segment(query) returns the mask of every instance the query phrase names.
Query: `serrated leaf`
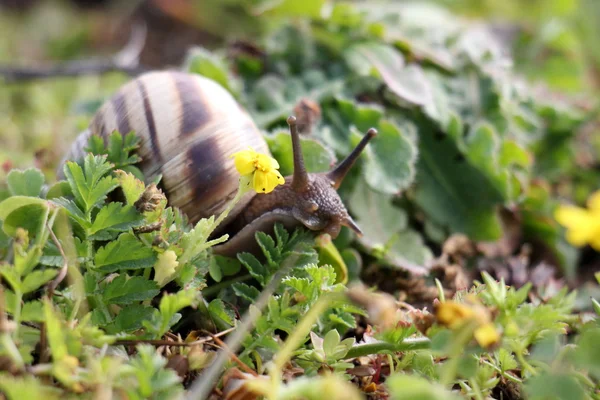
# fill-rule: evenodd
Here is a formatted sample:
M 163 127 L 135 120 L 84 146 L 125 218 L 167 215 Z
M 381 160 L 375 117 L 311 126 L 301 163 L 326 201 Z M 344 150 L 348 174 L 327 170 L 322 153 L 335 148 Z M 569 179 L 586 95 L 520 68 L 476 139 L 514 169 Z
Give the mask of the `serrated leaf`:
M 89 154 L 84 158 L 83 168 L 75 162 L 67 162 L 64 167 L 64 172 L 76 201 L 82 210 L 87 213 L 93 208 L 105 200 L 107 194 L 118 186 L 117 180 L 110 176 L 105 176 L 114 166 L 106 161 L 106 156 L 94 156 Z
M 224 302 L 220 299 L 214 299 L 209 303 L 208 308 L 209 314 L 215 325 L 219 329 L 228 328 L 234 325 L 234 316 L 232 312 L 226 308 Z
M 88 232 L 90 239 L 97 240 L 111 240 L 120 232 L 128 231 L 130 228 L 139 226 L 143 224 L 143 215 L 138 212 L 132 205 L 124 205 L 115 201 L 101 208 L 95 218 L 93 223 Z
M 123 274 L 114 279 L 102 289 L 102 299 L 107 304 L 130 304 L 134 302 L 147 300 L 152 298 L 159 294 L 160 290 L 155 282 L 140 276 L 135 276 L 128 279 L 126 275 Z
M 172 250 L 168 250 L 160 254 L 159 254 L 156 262 L 154 266 L 155 275 L 154 280 L 158 285 L 160 287 L 164 286 L 174 278 L 179 264 L 176 253 Z
M 8 400 L 31 399 L 57 400 L 61 398 L 64 398 L 61 390 L 55 387 L 45 384 L 35 377 L 31 375 L 25 375 L 18 377 L 12 376 L 8 374 L 2 374 L 0 381 L 0 391 L 6 395 Z
M 238 256 L 239 261 L 247 268 L 252 277 L 256 279 L 264 286 L 268 273 L 268 272 L 264 266 L 252 254 L 248 253 L 239 253 Z
M 45 269 L 43 270 L 35 270 L 27 274 L 23 280 L 21 288 L 24 293 L 28 293 L 34 291 L 40 287 L 54 278 L 58 274 L 58 270 L 54 269 Z
M 153 314 L 158 312 L 155 308 L 139 304 L 133 304 L 121 309 L 119 313 L 110 324 L 106 326 L 107 333 L 113 334 L 133 332 L 142 328 L 144 323 L 142 322 L 151 320 Z
M 6 178 L 10 193 L 14 196 L 26 196 L 37 197 L 39 196 L 45 180 L 44 175 L 37 169 L 31 168 L 23 171 L 19 170 L 13 170 L 9 172 Z
M 14 266 L 7 264 L 0 264 L 0 274 L 6 282 L 10 285 L 13 290 L 17 291 L 21 291 L 21 277 L 17 270 Z
M 159 306 L 159 313 L 156 313 L 150 321 L 143 321 L 143 325 L 156 337 L 160 337 L 169 330 L 168 329 L 180 320 L 181 316 L 178 312 L 182 309 L 190 306 L 195 307 L 200 299 L 200 292 L 194 289 L 185 289 L 172 294 L 165 294 L 161 299 Z
M 36 322 L 44 322 L 44 310 L 43 303 L 37 299 L 33 301 L 25 302 L 23 305 L 21 312 L 21 320 L 25 321 Z
M 232 288 L 235 294 L 251 303 L 255 302 L 260 294 L 260 291 L 256 287 L 247 285 L 247 284 L 241 282 L 237 282 L 232 285 Z
M 142 243 L 131 233 L 122 233 L 116 240 L 109 243 L 98 250 L 95 256 L 95 266 L 97 270 L 106 273 L 122 270 L 126 270 L 146 268 L 152 266 L 155 262 L 157 258 L 153 250 Z
M 143 193 L 145 189 L 144 182 L 134 176 L 134 174 L 126 172 L 121 170 L 114 171 L 120 186 L 123 191 L 126 201 L 127 205 L 133 205 L 140 197 Z
M 60 360 L 67 356 L 68 354 L 66 339 L 65 335 L 66 331 L 64 329 L 62 321 L 62 317 L 54 308 L 50 301 L 44 301 L 44 316 L 48 341 L 52 356 L 55 362 Z
M 62 207 L 65 209 L 70 218 L 83 228 L 85 230 L 89 229 L 92 224 L 89 219 L 84 213 L 77 205 L 74 201 L 63 197 L 53 199 L 53 203 Z

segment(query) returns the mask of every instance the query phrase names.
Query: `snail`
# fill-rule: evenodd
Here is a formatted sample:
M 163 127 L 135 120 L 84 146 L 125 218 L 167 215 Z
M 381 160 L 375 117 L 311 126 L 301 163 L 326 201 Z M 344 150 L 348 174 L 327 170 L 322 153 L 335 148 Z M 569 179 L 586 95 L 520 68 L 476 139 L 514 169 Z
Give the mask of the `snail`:
M 235 169 L 232 154 L 251 147 L 258 152 L 270 154 L 263 136 L 250 117 L 224 88 L 214 81 L 200 76 L 175 71 L 148 72 L 125 84 L 97 111 L 88 129 L 79 135 L 64 160 L 78 159 L 83 157 L 90 135 L 98 135 L 105 139 L 115 130 L 123 134 L 134 131 L 140 139 L 138 154 L 142 160 L 139 166 L 148 180 L 162 174 L 161 186 L 171 205 L 180 208 L 192 222 L 221 212 L 237 192 L 239 175 Z M 213 249 L 219 254 L 231 255 L 255 245 L 254 234 L 258 231 L 270 232 L 277 221 L 290 228 L 302 225 L 313 231 L 325 232 L 335 238 L 343 225 L 360 234 L 360 230 L 349 214 L 336 191 L 347 173 L 376 132 L 371 128 L 350 155 L 331 171 L 326 173 L 307 173 L 301 151 L 296 119 L 291 116 L 288 120 L 292 140 L 294 168 L 293 175 L 285 178 L 285 182 L 267 194 L 247 193 L 234 208 L 219 230 L 230 234 L 229 240 Z

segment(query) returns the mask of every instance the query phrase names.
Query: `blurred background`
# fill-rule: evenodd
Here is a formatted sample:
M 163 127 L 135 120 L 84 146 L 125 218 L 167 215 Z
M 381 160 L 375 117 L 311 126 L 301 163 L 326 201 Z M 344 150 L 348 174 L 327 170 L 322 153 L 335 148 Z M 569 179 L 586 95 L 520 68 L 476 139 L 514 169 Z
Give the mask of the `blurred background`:
M 52 65 L 71 60 L 107 60 L 121 52 L 130 40 L 135 41 L 136 28 L 143 43 L 134 43 L 140 54 L 136 67 L 152 69 L 181 65 L 190 46 L 218 48 L 242 38 L 258 38 L 276 28 L 277 19 L 272 17 L 285 1 L 277 0 L 0 0 L 0 61 L 4 67 L 32 67 Z M 430 13 L 438 13 L 442 9 L 451 12 L 457 20 L 479 21 L 490 26 L 512 53 L 515 69 L 530 81 L 541 82 L 551 88 L 570 95 L 595 94 L 599 83 L 600 45 L 597 40 L 600 35 L 600 2 L 592 0 L 438 0 L 431 3 Z M 86 124 L 90 113 L 100 101 L 128 77 L 125 73 L 93 75 L 75 79 L 0 80 L 0 163 L 21 166 L 34 162 L 43 169 L 55 163 L 57 154 L 64 150 L 64 143 Z M 385 2 L 396 5 L 412 3 L 398 0 L 389 2 L 366 1 L 360 2 L 368 7 L 385 7 Z

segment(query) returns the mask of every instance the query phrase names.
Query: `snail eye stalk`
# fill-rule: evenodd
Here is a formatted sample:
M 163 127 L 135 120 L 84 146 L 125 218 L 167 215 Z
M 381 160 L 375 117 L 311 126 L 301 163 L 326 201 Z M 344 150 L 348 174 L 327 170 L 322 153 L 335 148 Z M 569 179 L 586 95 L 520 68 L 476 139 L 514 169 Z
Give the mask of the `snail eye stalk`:
M 290 116 L 287 120 L 288 125 L 289 125 L 292 142 L 294 168 L 292 182 L 292 187 L 294 191 L 301 192 L 307 189 L 309 184 L 309 178 L 305 167 L 297 125 L 297 121 L 294 116 Z
M 333 187 L 338 190 L 345 177 L 356 161 L 359 157 L 369 141 L 377 135 L 376 129 L 370 128 L 360 142 L 356 147 L 337 167 L 327 174 L 328 178 L 333 182 Z

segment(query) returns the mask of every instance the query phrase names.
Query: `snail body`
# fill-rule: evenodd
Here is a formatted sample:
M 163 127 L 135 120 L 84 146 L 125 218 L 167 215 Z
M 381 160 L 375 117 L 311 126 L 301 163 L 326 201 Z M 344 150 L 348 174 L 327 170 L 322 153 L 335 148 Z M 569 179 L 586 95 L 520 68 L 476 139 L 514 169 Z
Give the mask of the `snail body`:
M 124 135 L 132 131 L 141 139 L 138 154 L 142 160 L 139 166 L 148 180 L 162 174 L 161 186 L 171 205 L 180 208 L 192 222 L 221 212 L 237 192 L 239 175 L 235 169 L 233 154 L 250 147 L 260 153 L 270 154 L 265 139 L 250 117 L 225 89 L 210 79 L 181 72 L 165 71 L 146 73 L 124 85 L 96 113 L 88 129 L 75 140 L 65 160 L 81 159 L 91 135 L 98 135 L 105 140 L 115 130 Z M 333 170 L 328 173 L 308 174 L 304 166 L 295 118 L 290 116 L 289 120 L 294 156 L 294 175 L 285 178 L 285 183 L 266 194 L 248 193 L 236 206 L 224 222 L 220 231 L 230 233 L 230 239 L 215 249 L 218 253 L 231 255 L 252 246 L 255 231 L 269 231 L 277 221 L 290 228 L 301 224 L 314 231 L 325 231 L 335 238 L 343 225 L 360 232 L 348 213 L 336 191 L 344 177 L 370 139 L 377 133 L 371 129 L 353 152 Z

